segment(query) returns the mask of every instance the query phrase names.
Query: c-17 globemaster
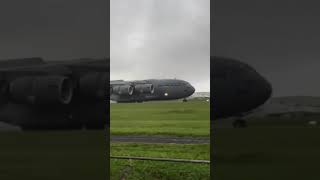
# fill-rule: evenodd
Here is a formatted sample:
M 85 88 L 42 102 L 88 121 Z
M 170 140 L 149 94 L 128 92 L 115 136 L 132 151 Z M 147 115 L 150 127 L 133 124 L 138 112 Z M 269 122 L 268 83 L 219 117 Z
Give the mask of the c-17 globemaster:
M 123 81 L 112 81 L 110 87 L 109 80 L 109 59 L 83 59 L 64 61 L 53 61 L 47 62 L 40 58 L 24 58 L 0 61 L 0 121 L 15 125 L 25 129 L 67 129 L 90 128 L 104 128 L 108 124 L 109 108 L 108 96 L 109 92 L 112 100 L 123 102 L 157 100 L 176 99 L 188 97 L 194 92 L 194 88 L 188 83 L 180 80 L 167 80 Z M 270 97 L 272 90 L 270 83 L 247 64 L 241 62 L 233 59 L 222 57 L 213 57 L 211 60 L 211 81 L 213 86 L 212 99 L 212 109 L 213 119 L 234 116 L 241 116 L 249 112 L 265 102 Z M 242 126 L 244 122 L 238 120 L 238 124 Z
M 195 92 L 195 88 L 189 83 L 183 80 L 173 79 L 150 79 L 146 80 L 132 81 L 127 81 L 119 80 L 110 82 L 110 100 L 118 102 L 136 102 L 165 100 L 184 99 L 185 102 L 186 98 L 190 96 Z

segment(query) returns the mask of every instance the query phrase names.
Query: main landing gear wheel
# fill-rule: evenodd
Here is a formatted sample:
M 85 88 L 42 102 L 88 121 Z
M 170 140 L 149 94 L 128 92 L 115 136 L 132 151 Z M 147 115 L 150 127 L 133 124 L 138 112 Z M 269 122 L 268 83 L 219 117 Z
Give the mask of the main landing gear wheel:
M 233 127 L 236 128 L 246 128 L 247 126 L 247 122 L 245 120 L 241 119 L 238 119 L 233 122 Z
M 187 102 L 188 100 L 187 99 L 183 99 L 183 102 Z

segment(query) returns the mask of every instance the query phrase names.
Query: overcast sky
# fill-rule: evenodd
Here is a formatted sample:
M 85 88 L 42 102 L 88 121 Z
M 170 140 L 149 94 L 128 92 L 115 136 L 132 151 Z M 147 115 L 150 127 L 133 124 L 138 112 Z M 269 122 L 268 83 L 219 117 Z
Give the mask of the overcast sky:
M 272 0 L 215 0 L 215 15 L 212 36 L 216 55 L 222 55 L 237 58 L 249 63 L 270 80 L 273 85 L 275 96 L 292 95 L 313 95 L 320 96 L 320 85 L 319 81 L 320 73 L 320 14 L 318 1 Z M 111 0 L 111 79 L 117 79 L 180 78 L 191 82 L 200 91 L 209 91 L 209 48 L 210 44 L 209 17 L 209 0 Z M 66 59 L 82 57 L 108 57 L 109 31 L 107 0 L 70 0 L 66 1 L 60 0 L 2 0 L 0 7 L 0 59 L 39 56 L 49 59 Z
M 197 91 L 210 91 L 210 71 L 209 67 L 210 59 L 210 0 L 115 0 L 111 0 L 110 35 L 111 41 L 110 58 L 111 56 L 111 79 L 138 80 L 152 78 L 176 78 L 185 80 L 194 85 Z
M 109 50 L 109 29 L 108 16 L 109 8 L 106 0 L 41 0 L 29 0 L 25 1 L 17 0 L 2 0 L 0 4 L 0 59 L 28 57 L 41 57 L 48 59 L 60 60 L 85 57 L 95 57 L 99 58 L 108 56 Z
M 320 96 L 320 28 L 320 14 L 318 1 L 272 0 L 259 1 L 253 0 L 215 0 L 215 10 L 214 25 L 212 26 L 213 44 L 212 49 L 215 49 L 215 54 L 237 58 L 247 62 L 254 67 L 272 83 L 274 91 L 273 96 L 302 95 Z

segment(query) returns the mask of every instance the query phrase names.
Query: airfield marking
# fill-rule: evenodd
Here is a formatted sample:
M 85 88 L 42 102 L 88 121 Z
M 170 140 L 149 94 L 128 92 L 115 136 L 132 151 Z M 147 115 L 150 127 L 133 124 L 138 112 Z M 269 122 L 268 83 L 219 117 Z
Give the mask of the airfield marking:
M 161 144 L 209 144 L 210 142 L 210 138 L 200 137 L 179 137 L 159 136 L 111 136 L 111 142 L 117 142 L 136 143 L 144 143 Z

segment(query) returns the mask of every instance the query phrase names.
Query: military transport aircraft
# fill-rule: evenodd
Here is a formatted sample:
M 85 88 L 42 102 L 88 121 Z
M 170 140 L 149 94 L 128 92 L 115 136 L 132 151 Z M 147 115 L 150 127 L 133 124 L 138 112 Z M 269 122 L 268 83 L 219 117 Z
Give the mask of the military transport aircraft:
M 22 59 L 12 59 L 0 61 L 0 121 L 21 127 L 23 129 L 67 129 L 90 128 L 104 128 L 107 124 L 109 104 L 107 99 L 109 87 L 109 59 L 82 59 L 63 61 L 45 61 L 41 58 L 26 58 Z
M 272 93 L 272 88 L 270 83 L 263 77 L 251 67 L 247 64 L 231 58 L 223 57 L 214 57 L 209 58 L 211 59 L 211 81 L 213 86 L 211 111 L 213 120 L 221 118 L 232 117 L 241 117 L 246 114 L 253 110 L 259 106 L 265 103 L 266 100 L 269 99 Z M 246 127 L 246 122 L 240 118 L 233 122 L 234 127 Z
M 149 80 L 129 81 L 125 81 L 121 80 L 111 81 L 110 84 L 110 100 L 118 102 L 138 102 L 160 100 L 165 100 L 182 99 L 191 96 L 195 92 L 195 88 L 187 82 L 183 80 L 173 79 L 147 79 Z

